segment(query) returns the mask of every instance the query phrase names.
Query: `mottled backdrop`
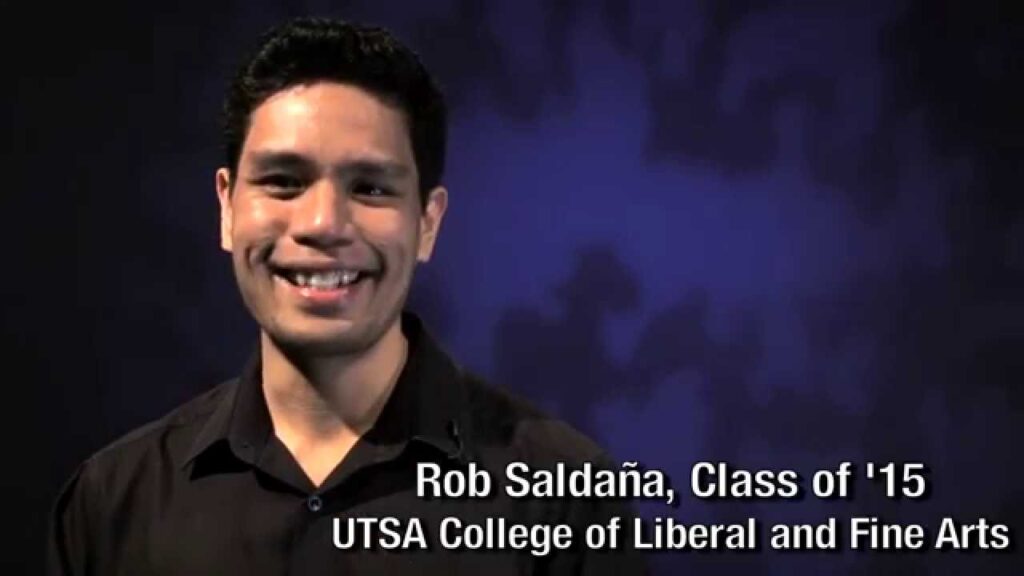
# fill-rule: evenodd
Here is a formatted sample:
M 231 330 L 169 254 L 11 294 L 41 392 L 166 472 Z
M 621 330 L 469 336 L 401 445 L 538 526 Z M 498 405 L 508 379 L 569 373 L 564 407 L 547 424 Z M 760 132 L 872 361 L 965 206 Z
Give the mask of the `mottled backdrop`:
M 220 95 L 233 65 L 260 31 L 290 15 L 327 14 L 386 24 L 411 43 L 440 77 L 454 106 L 448 178 L 453 201 L 435 260 L 419 277 L 413 302 L 456 356 L 494 381 L 515 390 L 599 438 L 618 458 L 668 470 L 684 495 L 693 462 L 723 459 L 741 467 L 794 468 L 805 474 L 840 461 L 920 460 L 929 464 L 932 495 L 926 502 L 890 502 L 862 481 L 852 502 L 702 503 L 687 495 L 679 508 L 643 507 L 688 522 L 723 522 L 755 515 L 766 521 L 819 522 L 830 516 L 865 515 L 935 526 L 941 516 L 1012 523 L 1015 541 L 1024 538 L 1021 439 L 1024 417 L 1024 213 L 1022 209 L 1022 22 L 1020 2 L 682 2 L 674 0 L 343 1 L 261 2 L 79 7 L 75 14 L 45 1 L 2 9 L 4 283 L 4 493 L 8 506 L 5 573 L 38 572 L 45 515 L 60 483 L 88 453 L 236 372 L 256 338 L 218 243 L 213 173 L 220 159 L 217 125 Z M 1010 554 L 677 554 L 657 557 L 658 574 L 1020 574 L 1021 544 Z

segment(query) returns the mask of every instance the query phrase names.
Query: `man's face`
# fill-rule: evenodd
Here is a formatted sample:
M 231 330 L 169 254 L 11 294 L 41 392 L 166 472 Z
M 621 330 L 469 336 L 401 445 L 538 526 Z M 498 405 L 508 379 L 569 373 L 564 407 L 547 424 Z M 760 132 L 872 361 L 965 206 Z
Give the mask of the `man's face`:
M 405 118 L 401 111 L 360 88 L 338 83 L 322 82 L 288 88 L 270 97 L 251 114 L 249 130 L 242 148 L 236 175 L 223 168 L 216 173 L 221 212 L 222 247 L 232 254 L 233 266 L 244 301 L 264 332 L 280 345 L 317 354 L 354 354 L 369 348 L 390 329 L 396 329 L 416 263 L 430 258 L 447 200 L 444 188 L 431 190 L 425 208 L 420 204 L 418 176 Z

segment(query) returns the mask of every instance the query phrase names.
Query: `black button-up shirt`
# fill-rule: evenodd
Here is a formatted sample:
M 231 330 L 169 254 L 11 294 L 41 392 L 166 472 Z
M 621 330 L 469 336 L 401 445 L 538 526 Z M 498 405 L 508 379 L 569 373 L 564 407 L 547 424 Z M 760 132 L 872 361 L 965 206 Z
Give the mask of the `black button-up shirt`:
M 575 467 L 587 461 L 610 468 L 609 459 L 595 444 L 565 424 L 545 416 L 520 401 L 459 369 L 425 332 L 418 319 L 407 313 L 401 322 L 410 347 L 406 364 L 374 427 L 362 437 L 320 487 L 314 486 L 282 443 L 276 438 L 262 391 L 260 359 L 254 356 L 240 377 L 224 383 L 160 419 L 125 436 L 85 461 L 68 483 L 55 506 L 48 553 L 50 575 L 188 575 L 437 574 L 625 574 L 645 572 L 644 562 L 634 552 L 595 552 L 583 545 L 584 527 L 619 515 L 629 528 L 630 507 L 618 501 L 575 499 L 512 499 L 504 492 L 505 466 L 520 461 L 533 468 L 553 469 L 558 462 Z M 573 547 L 538 557 L 527 550 L 450 550 L 440 545 L 440 527 L 444 518 L 457 518 L 458 524 L 448 520 L 449 535 L 459 536 L 466 525 L 487 523 L 569 525 L 573 528 Z M 435 463 L 443 470 L 467 471 L 472 465 L 489 473 L 494 482 L 490 498 L 421 498 L 416 495 L 417 463 Z M 349 519 L 392 518 L 390 535 L 374 531 L 370 549 L 363 546 L 362 532 L 347 530 Z M 418 520 L 427 548 L 388 549 L 417 531 L 410 525 Z M 339 548 L 352 536 L 356 545 Z

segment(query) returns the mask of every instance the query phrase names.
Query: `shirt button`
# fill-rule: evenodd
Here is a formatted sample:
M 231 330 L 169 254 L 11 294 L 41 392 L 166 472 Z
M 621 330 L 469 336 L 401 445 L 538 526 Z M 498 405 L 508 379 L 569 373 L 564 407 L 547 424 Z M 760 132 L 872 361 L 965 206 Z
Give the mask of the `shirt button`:
M 323 502 L 320 496 L 314 494 L 307 499 L 307 506 L 309 510 L 313 512 L 317 512 L 321 510 L 323 506 Z

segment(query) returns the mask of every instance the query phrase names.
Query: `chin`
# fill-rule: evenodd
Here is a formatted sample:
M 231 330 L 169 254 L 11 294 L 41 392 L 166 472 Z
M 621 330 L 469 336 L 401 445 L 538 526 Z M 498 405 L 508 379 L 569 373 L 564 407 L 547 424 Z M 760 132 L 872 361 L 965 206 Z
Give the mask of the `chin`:
M 308 356 L 334 356 L 349 355 L 361 353 L 371 347 L 379 340 L 380 336 L 364 326 L 350 326 L 343 327 L 333 327 L 328 329 L 290 328 L 278 327 L 267 332 L 271 340 L 282 350 Z

